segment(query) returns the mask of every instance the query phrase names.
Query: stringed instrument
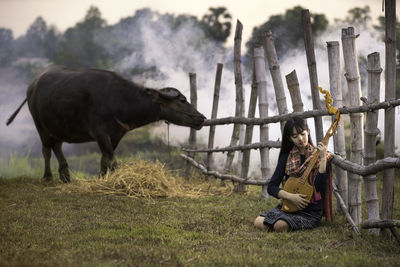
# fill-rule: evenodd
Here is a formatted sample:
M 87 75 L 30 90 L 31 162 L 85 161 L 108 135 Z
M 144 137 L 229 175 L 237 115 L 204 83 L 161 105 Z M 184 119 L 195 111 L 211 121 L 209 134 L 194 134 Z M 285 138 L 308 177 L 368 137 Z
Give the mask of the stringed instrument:
M 314 190 L 314 186 L 309 182 L 309 177 L 311 172 L 319 158 L 319 152 L 316 148 L 310 157 L 311 157 L 310 161 L 306 169 L 300 177 L 293 176 L 289 177 L 284 185 L 284 190 L 290 193 L 301 194 L 306 195 L 306 199 L 310 201 L 313 195 Z M 328 91 L 324 90 L 320 87 L 318 87 L 319 91 L 325 95 L 325 103 L 328 110 L 329 114 L 336 115 L 335 119 L 328 130 L 322 141 L 323 145 L 327 145 L 330 137 L 334 135 L 337 130 L 341 117 L 339 110 L 331 105 L 333 101 Z M 287 212 L 295 212 L 301 209 L 288 200 L 283 200 L 281 210 Z

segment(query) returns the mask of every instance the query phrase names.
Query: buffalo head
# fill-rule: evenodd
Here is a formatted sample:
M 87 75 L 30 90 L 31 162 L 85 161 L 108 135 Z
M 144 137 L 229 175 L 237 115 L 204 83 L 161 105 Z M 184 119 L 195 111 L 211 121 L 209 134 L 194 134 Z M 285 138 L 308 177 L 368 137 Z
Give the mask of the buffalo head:
M 159 90 L 149 89 L 145 89 L 153 97 L 153 101 L 160 104 L 160 119 L 165 120 L 174 124 L 182 126 L 187 126 L 198 130 L 202 128 L 202 124 L 206 118 L 199 112 L 188 102 L 186 98 L 180 91 L 176 89 L 171 87 L 167 87 Z

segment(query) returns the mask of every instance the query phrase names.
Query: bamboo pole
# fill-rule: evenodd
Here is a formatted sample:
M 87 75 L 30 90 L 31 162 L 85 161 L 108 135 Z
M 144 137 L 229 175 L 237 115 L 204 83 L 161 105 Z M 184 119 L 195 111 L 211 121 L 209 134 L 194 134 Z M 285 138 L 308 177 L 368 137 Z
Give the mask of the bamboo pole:
M 312 98 L 313 105 L 313 109 L 321 109 L 318 86 L 318 80 L 316 63 L 314 47 L 312 32 L 310 16 L 309 10 L 302 10 L 301 14 L 302 18 L 302 21 L 304 37 L 305 46 L 309 73 Z M 318 117 L 314 118 L 317 143 L 323 140 L 323 129 L 322 118 Z
M 386 27 L 385 34 L 385 101 L 395 99 L 396 89 L 396 0 L 385 0 L 385 23 Z M 384 171 L 383 180 L 382 203 L 382 219 L 392 219 L 394 192 L 394 169 L 390 169 Z M 395 130 L 395 109 L 385 110 L 384 135 L 384 157 L 393 157 L 394 155 L 395 142 L 394 138 Z
M 333 102 L 333 106 L 338 108 L 343 106 L 343 102 L 341 82 L 340 69 L 340 55 L 339 42 L 335 41 L 333 42 L 327 42 L 328 57 L 329 73 L 330 91 L 332 96 Z M 343 200 L 344 204 L 348 207 L 348 181 L 347 172 L 340 168 L 336 168 L 335 171 L 336 183 L 338 190 L 338 192 Z M 342 119 L 338 126 L 337 133 L 333 136 L 334 152 L 339 155 L 343 158 L 346 158 L 345 138 L 344 131 L 344 123 Z M 341 206 L 340 205 L 339 200 L 337 200 L 337 207 Z M 335 116 L 332 117 L 332 123 L 335 119 Z
M 263 36 L 264 42 L 266 49 L 266 53 L 273 84 L 276 99 L 278 108 L 278 112 L 280 115 L 288 113 L 286 98 L 283 86 L 282 77 L 279 64 L 278 57 L 276 51 L 272 33 L 269 29 Z M 281 121 L 281 130 L 283 133 L 284 122 L 285 121 Z
M 194 73 L 189 73 L 190 89 L 190 97 L 191 105 L 195 108 L 197 109 L 197 87 L 196 74 Z M 189 137 L 188 144 L 190 148 L 195 148 L 196 146 L 196 130 L 192 128 L 190 128 L 190 132 Z M 185 175 L 187 179 L 188 178 L 190 174 L 190 165 L 186 165 Z M 194 158 L 194 153 L 189 153 L 189 156 Z
M 214 87 L 213 104 L 212 108 L 211 119 L 215 119 L 217 116 L 219 100 L 220 87 L 221 83 L 222 72 L 223 68 L 223 64 L 219 63 L 217 65 L 215 84 Z M 215 125 L 211 125 L 209 131 L 208 149 L 212 149 L 214 147 L 215 131 Z M 208 170 L 212 169 L 213 167 L 213 160 L 212 153 L 210 152 L 208 153 L 207 154 L 206 165 Z
M 292 103 L 292 107 L 294 112 L 302 112 L 304 111 L 303 106 L 298 79 L 297 77 L 296 70 L 293 70 L 292 72 L 285 76 Z
M 287 120 L 291 118 L 296 116 L 304 119 L 312 117 L 325 116 L 330 115 L 327 110 L 308 110 L 310 111 L 299 112 L 295 112 L 282 115 L 271 116 L 267 118 L 253 118 L 255 119 L 247 118 L 243 118 L 231 117 L 221 118 L 210 120 L 205 120 L 202 126 L 217 125 L 221 125 L 234 123 L 259 125 L 279 122 L 282 120 Z M 342 114 L 353 114 L 382 109 L 391 109 L 395 107 L 400 105 L 400 98 L 395 100 L 385 101 L 380 103 L 374 104 L 366 104 L 362 106 L 346 107 L 339 108 L 339 112 Z M 359 99 L 363 99 L 362 97 Z
M 364 156 L 364 166 L 375 163 L 376 159 L 376 137 L 379 132 L 377 127 L 378 121 L 378 112 L 367 112 L 366 118 L 364 148 L 365 151 Z M 368 75 L 368 101 L 373 103 L 375 102 L 379 102 L 380 88 L 380 77 L 382 70 L 380 63 L 380 58 L 379 53 L 376 52 L 368 55 L 367 67 Z M 379 219 L 379 204 L 376 186 L 377 175 L 373 174 L 373 175 L 364 176 L 365 191 L 365 195 L 368 211 L 368 220 L 372 220 Z M 379 234 L 379 229 L 371 229 L 369 233 L 375 234 Z
M 239 135 L 239 145 L 243 145 L 245 144 L 245 140 L 246 126 L 245 124 L 241 124 L 240 126 Z M 237 172 L 239 175 L 242 171 L 242 166 L 241 162 L 243 162 L 243 151 L 238 151 L 237 166 Z M 240 100 L 242 101 L 241 106 L 241 113 L 240 117 L 245 117 L 245 88 L 243 88 L 243 98 Z M 241 191 L 240 188 L 239 191 Z M 244 188 L 243 191 L 245 190 Z
M 264 118 L 268 117 L 268 104 L 267 89 L 266 74 L 264 54 L 264 49 L 259 46 L 254 48 L 254 61 L 258 92 L 259 104 L 259 108 L 260 118 Z M 262 180 L 266 180 L 269 178 L 270 172 L 269 151 L 269 147 L 260 149 L 261 162 L 261 166 Z M 268 129 L 269 130 L 268 124 L 260 125 L 260 142 L 266 142 L 269 137 Z M 267 187 L 263 186 L 262 192 L 262 196 L 266 198 L 269 196 L 267 192 Z
M 236 100 L 235 117 L 240 117 L 242 113 L 242 105 L 244 97 L 243 96 L 242 76 L 241 69 L 241 51 L 242 31 L 243 27 L 240 21 L 237 20 L 234 42 L 234 71 L 236 91 Z M 238 143 L 239 137 L 240 128 L 240 124 L 234 124 L 234 126 L 230 146 L 234 146 Z M 224 172 L 227 173 L 230 171 L 234 156 L 234 152 L 229 152 L 226 160 L 224 168 Z
M 253 68 L 253 77 L 252 82 L 250 99 L 248 113 L 248 118 L 254 118 L 256 109 L 257 99 L 257 85 L 254 67 Z M 244 150 L 242 154 L 243 156 L 242 160 L 240 176 L 245 179 L 247 179 L 249 169 L 250 155 L 251 151 L 249 150 Z M 252 125 L 247 125 L 245 134 L 244 145 L 250 145 L 252 141 L 253 131 L 254 126 Z M 245 191 L 246 187 L 242 184 L 238 184 L 237 191 Z
M 355 106 L 360 105 L 361 87 L 359 70 L 355 42 L 356 36 L 355 36 L 353 27 L 351 27 L 342 29 L 342 39 L 343 53 L 346 73 L 345 76 L 347 81 L 349 97 L 351 106 Z M 361 165 L 362 163 L 363 132 L 363 116 L 360 112 L 359 114 L 350 114 L 351 131 L 350 138 L 350 160 L 353 162 Z M 357 225 L 361 222 L 362 215 L 361 212 L 361 178 L 359 175 L 349 174 L 348 181 L 348 193 L 349 209 L 353 219 Z

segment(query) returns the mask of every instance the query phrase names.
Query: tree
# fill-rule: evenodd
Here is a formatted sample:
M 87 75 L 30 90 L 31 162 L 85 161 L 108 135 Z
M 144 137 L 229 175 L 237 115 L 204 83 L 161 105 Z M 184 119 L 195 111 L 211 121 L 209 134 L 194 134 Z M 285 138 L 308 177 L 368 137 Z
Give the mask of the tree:
M 97 67 L 98 68 L 108 68 L 111 60 L 106 51 L 96 40 L 97 36 L 101 36 L 105 32 L 106 22 L 101 16 L 101 12 L 97 7 L 91 6 L 88 11 L 83 21 L 76 24 L 74 27 L 67 29 L 63 36 L 61 47 L 57 52 L 55 58 L 55 63 L 67 65 L 72 67 L 91 68 Z
M 370 7 L 369 6 L 365 6 L 364 8 L 357 7 L 353 8 L 348 11 L 348 15 L 345 20 L 347 23 L 352 24 L 363 26 L 364 28 L 368 28 L 367 27 L 371 21 L 370 11 Z
M 25 37 L 25 52 L 27 56 L 32 57 L 44 57 L 45 55 L 45 51 L 44 47 L 45 43 L 45 39 L 47 34 L 48 28 L 47 30 L 47 25 L 43 18 L 39 16 L 30 26 L 27 31 Z
M 209 12 L 202 17 L 201 24 L 207 36 L 214 40 L 218 42 L 224 43 L 230 34 L 231 28 L 231 21 L 232 17 L 225 7 L 216 7 L 218 8 L 209 7 Z
M 5 66 L 9 64 L 13 59 L 13 49 L 12 45 L 14 40 L 12 31 L 9 29 L 4 28 L 0 28 L 0 66 Z
M 281 58 L 285 52 L 298 48 L 302 43 L 303 37 L 303 31 L 301 25 L 301 12 L 304 8 L 300 6 L 295 6 L 294 8 L 286 10 L 285 14 L 281 15 L 274 15 L 269 18 L 268 21 L 261 25 L 253 28 L 253 32 L 251 38 L 246 44 L 247 49 L 246 58 L 246 65 L 251 66 L 253 51 L 255 45 L 262 45 L 263 43 L 262 38 L 263 34 L 269 30 L 273 32 L 277 54 Z M 310 13 L 311 18 L 313 34 L 317 35 L 323 32 L 328 27 L 328 21 L 324 14 L 316 14 Z

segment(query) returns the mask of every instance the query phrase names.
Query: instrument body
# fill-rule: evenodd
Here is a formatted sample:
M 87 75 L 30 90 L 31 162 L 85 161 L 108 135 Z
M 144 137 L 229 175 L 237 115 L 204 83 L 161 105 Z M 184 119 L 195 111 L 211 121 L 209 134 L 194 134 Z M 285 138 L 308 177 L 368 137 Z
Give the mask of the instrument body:
M 283 189 L 287 192 L 295 194 L 301 194 L 306 195 L 306 199 L 310 201 L 313 195 L 314 191 L 314 186 L 310 184 L 309 179 L 310 174 L 316 163 L 318 160 L 319 152 L 316 148 L 310 157 L 311 158 L 306 169 L 300 177 L 295 177 L 293 176 L 289 177 L 285 184 Z M 341 116 L 338 109 L 331 106 L 333 101 L 328 91 L 324 90 L 320 87 L 318 87 L 321 93 L 325 93 L 325 98 L 326 106 L 330 114 L 335 114 L 336 118 L 328 130 L 322 141 L 323 145 L 327 145 L 331 136 L 333 136 L 337 129 L 339 123 L 341 119 Z M 282 206 L 281 210 L 287 212 L 296 212 L 302 209 L 299 208 L 290 201 L 284 199 L 282 202 Z
M 291 193 L 294 193 L 306 195 L 306 199 L 310 201 L 312 197 L 314 189 L 314 188 L 310 183 L 309 185 L 308 179 L 305 179 L 305 180 L 301 177 L 289 177 L 284 186 L 284 190 Z M 282 202 L 282 206 L 281 210 L 285 211 L 286 212 L 294 212 L 300 210 L 300 209 L 291 202 L 288 200 L 283 200 Z

